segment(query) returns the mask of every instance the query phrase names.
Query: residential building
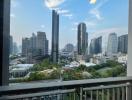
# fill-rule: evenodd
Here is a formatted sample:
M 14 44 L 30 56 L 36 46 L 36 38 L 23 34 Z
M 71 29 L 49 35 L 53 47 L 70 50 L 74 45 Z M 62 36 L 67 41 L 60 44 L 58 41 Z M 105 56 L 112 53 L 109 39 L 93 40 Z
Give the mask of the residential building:
M 45 32 L 37 32 L 37 37 L 33 32 L 32 37 L 28 38 L 23 38 L 22 43 L 22 56 L 25 57 L 26 57 L 26 63 L 33 64 L 31 63 L 35 63 L 39 60 L 38 59 L 40 60 L 38 61 L 43 60 L 39 58 L 42 58 L 48 55 L 48 42 Z
M 117 34 L 115 33 L 110 33 L 108 39 L 107 51 L 107 55 L 110 56 L 117 54 L 118 42 Z
M 37 32 L 37 41 L 36 45 L 37 43 L 36 49 L 37 47 L 37 55 L 41 56 L 45 56 L 48 55 L 48 40 L 47 40 L 45 32 Z
M 18 52 L 18 47 L 16 42 L 13 42 L 13 54 L 17 54 Z
M 80 23 L 78 26 L 78 35 L 77 39 L 78 49 L 78 55 L 85 55 L 87 51 L 88 45 L 88 33 L 86 32 L 87 28 L 85 23 Z
M 90 45 L 90 55 L 92 55 L 102 53 L 102 36 L 100 36 L 100 37 L 92 39 Z
M 22 56 L 25 57 L 27 56 L 30 48 L 29 44 L 30 46 L 30 39 L 28 38 L 23 38 L 22 41 Z
M 118 39 L 118 52 L 122 53 L 127 54 L 128 48 L 128 34 L 124 34 L 126 35 L 119 36 Z
M 10 36 L 10 54 L 14 53 L 13 52 L 13 38 L 14 37 Z

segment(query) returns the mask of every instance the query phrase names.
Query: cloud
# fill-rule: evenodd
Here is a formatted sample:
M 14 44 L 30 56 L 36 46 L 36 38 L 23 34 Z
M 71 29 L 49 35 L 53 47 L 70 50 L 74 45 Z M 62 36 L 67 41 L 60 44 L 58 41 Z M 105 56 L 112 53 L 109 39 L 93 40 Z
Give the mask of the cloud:
M 65 0 L 43 0 L 45 1 L 45 5 L 49 8 L 55 8 L 65 2 Z
M 96 0 L 89 0 L 90 4 L 95 4 L 96 2 Z
M 101 2 L 95 6 L 96 7 L 92 9 L 88 12 L 91 14 L 99 20 L 102 20 L 103 18 L 101 15 L 100 8 L 107 2 L 109 1 L 107 0 L 101 0 Z
M 45 25 L 41 25 L 41 28 L 45 28 Z
M 72 23 L 76 26 L 80 23 L 78 22 L 77 22 Z
M 16 15 L 12 13 L 10 15 L 11 18 L 16 18 Z
M 71 19 L 73 18 L 73 14 L 69 13 L 65 14 L 62 15 L 65 17 L 69 17 L 67 18 Z
M 74 15 L 70 14 L 65 14 L 62 16 L 71 17 Z
M 63 9 L 59 7 L 58 6 L 64 3 L 66 0 L 43 0 L 45 1 L 45 5 L 51 10 L 53 9 L 57 11 L 58 13 L 59 14 L 70 19 L 72 19 L 73 15 L 74 14 L 70 13 L 70 11 L 66 9 Z
M 72 31 L 77 31 L 77 28 L 72 28 Z
M 87 27 L 89 28 L 93 28 L 98 24 L 96 22 L 92 21 L 89 21 L 85 22 Z
M 103 19 L 101 15 L 99 10 L 97 9 L 92 9 L 91 11 L 90 9 L 90 14 L 94 15 L 98 20 L 99 20 Z
M 58 9 L 57 12 L 60 14 L 64 14 L 69 13 L 69 10 Z
M 11 0 L 11 7 L 13 8 L 17 8 L 15 7 L 19 6 L 19 2 L 15 0 Z

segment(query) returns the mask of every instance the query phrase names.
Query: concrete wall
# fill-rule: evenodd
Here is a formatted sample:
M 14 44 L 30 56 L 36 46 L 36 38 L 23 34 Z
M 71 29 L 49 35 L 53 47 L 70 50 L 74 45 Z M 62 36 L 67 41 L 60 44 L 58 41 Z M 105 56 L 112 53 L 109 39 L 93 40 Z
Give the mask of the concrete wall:
M 128 39 L 128 65 L 127 72 L 127 76 L 132 76 L 132 0 L 129 0 L 129 19 L 128 23 L 129 21 L 129 26 Z

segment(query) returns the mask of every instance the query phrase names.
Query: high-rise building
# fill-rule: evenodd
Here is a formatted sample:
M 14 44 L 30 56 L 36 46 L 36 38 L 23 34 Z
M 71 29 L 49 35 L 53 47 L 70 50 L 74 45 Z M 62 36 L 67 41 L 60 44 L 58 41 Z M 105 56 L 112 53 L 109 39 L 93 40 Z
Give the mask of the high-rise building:
M 95 52 L 96 54 L 101 53 L 102 53 L 102 36 L 101 36 L 97 38 L 96 39 Z
M 14 53 L 13 52 L 13 38 L 14 37 L 10 36 L 10 54 Z
M 59 50 L 59 14 L 57 14 L 57 13 L 54 9 L 52 12 L 52 45 L 51 56 L 51 60 L 53 63 L 57 63 L 58 62 Z
M 108 39 L 107 51 L 107 55 L 110 56 L 114 54 L 117 54 L 118 45 L 118 41 L 117 34 L 115 33 L 110 33 Z
M 118 39 L 118 52 L 125 53 L 126 55 L 128 48 L 128 34 L 124 34 L 126 35 L 119 36 Z
M 30 38 L 23 38 L 22 41 L 22 55 L 23 57 L 27 57 L 28 54 L 30 50 Z
M 86 52 L 88 45 L 88 33 L 85 31 L 87 30 L 86 25 L 85 23 L 80 23 L 78 26 L 78 36 L 77 40 L 78 44 L 77 42 L 78 46 L 78 54 L 81 55 L 85 55 L 86 53 Z
M 33 32 L 32 37 L 28 38 L 23 38 L 22 41 L 22 56 L 26 57 L 26 63 L 34 63 L 38 62 L 42 60 L 41 58 L 42 58 L 48 55 L 48 40 L 47 40 L 45 32 L 37 32 L 37 37 Z
M 17 54 L 18 52 L 18 47 L 16 42 L 13 42 L 13 54 Z
M 37 44 L 36 42 L 37 46 L 36 44 L 37 51 L 37 55 L 41 56 L 45 56 L 48 55 L 48 40 L 47 40 L 45 32 L 37 32 Z
M 32 56 L 36 56 L 37 54 L 37 49 L 36 51 L 37 47 L 37 36 L 33 33 L 32 32 L 32 37 L 30 39 L 30 45 L 31 51 L 30 49 Z
M 90 43 L 90 53 L 91 55 L 96 54 L 102 53 L 102 36 L 100 36 L 100 37 L 92 39 Z
M 95 46 L 96 38 L 92 39 L 91 38 L 90 47 L 90 55 L 96 54 L 95 53 Z

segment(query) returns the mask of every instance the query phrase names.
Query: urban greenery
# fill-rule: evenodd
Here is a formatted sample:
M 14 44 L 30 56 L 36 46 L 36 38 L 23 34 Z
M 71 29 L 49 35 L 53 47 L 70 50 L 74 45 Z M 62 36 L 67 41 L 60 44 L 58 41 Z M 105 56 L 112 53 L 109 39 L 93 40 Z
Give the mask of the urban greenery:
M 41 80 L 45 80 L 60 79 L 64 81 L 73 80 L 89 79 L 102 78 L 113 77 L 126 76 L 126 66 L 115 61 L 108 61 L 105 63 L 98 65 L 87 67 L 85 65 L 81 65 L 78 67 L 73 68 L 69 69 L 65 69 L 61 68 L 62 67 L 58 64 L 54 64 L 50 62 L 49 58 L 46 59 L 41 62 L 41 63 L 34 65 L 33 69 L 32 67 L 32 72 L 30 74 L 28 78 L 18 79 L 14 81 L 17 82 L 23 82 L 32 81 Z

